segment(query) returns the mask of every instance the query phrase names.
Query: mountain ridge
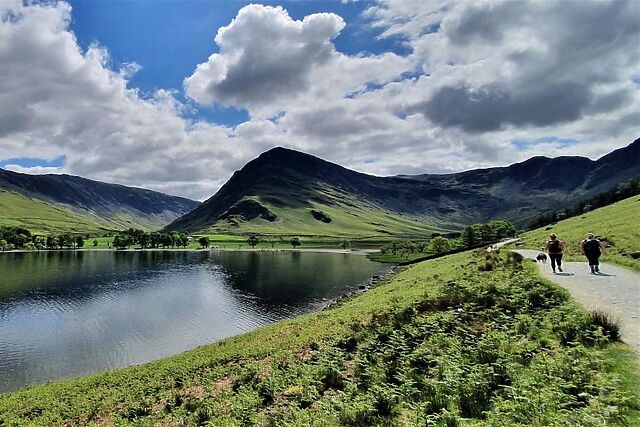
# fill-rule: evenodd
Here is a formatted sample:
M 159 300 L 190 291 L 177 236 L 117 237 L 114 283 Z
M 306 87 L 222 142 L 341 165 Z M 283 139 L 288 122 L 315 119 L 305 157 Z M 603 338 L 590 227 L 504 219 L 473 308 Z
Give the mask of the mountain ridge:
M 232 176 L 216 193 L 197 208 L 167 226 L 169 230 L 236 232 L 264 231 L 270 233 L 302 231 L 301 221 L 314 225 L 306 231 L 318 234 L 340 231 L 329 222 L 314 222 L 312 211 L 324 212 L 338 206 L 345 215 L 361 216 L 363 211 L 374 211 L 377 216 L 390 216 L 406 225 L 408 229 L 423 227 L 444 230 L 454 230 L 471 223 L 497 218 L 509 219 L 521 225 L 544 210 L 557 208 L 590 196 L 640 174 L 640 163 L 632 160 L 640 158 L 640 138 L 626 146 L 594 160 L 578 156 L 564 156 L 553 158 L 539 156 L 504 167 L 478 169 L 450 174 L 403 175 L 387 177 L 374 176 L 355 171 L 308 154 L 281 147 L 272 148 L 249 162 Z M 247 205 L 254 211 L 263 209 L 271 219 L 267 225 L 260 215 L 243 215 L 242 207 Z M 374 234 L 404 234 L 390 226 L 369 230 Z
M 79 221 L 91 221 L 93 227 L 104 230 L 114 230 L 131 227 L 137 227 L 145 229 L 158 229 L 198 206 L 199 202 L 146 189 L 102 182 L 67 174 L 56 175 L 52 174 L 31 175 L 0 169 L 0 188 L 6 195 L 10 193 L 21 196 L 21 201 L 28 205 L 29 200 L 40 202 L 49 203 Z M 10 207 L 5 207 L 4 214 L 0 216 L 5 218 L 5 222 L 17 220 L 10 218 Z

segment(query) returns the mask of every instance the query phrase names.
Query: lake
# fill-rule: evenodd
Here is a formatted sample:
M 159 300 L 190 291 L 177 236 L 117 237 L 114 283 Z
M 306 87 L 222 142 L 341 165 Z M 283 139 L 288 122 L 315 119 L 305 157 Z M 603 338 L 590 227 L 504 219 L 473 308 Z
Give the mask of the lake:
M 0 391 L 10 391 L 29 385 L 147 362 L 251 330 L 282 319 L 319 310 L 343 294 L 355 290 L 373 276 L 388 271 L 388 265 L 372 262 L 360 255 L 300 252 L 162 251 L 127 252 L 91 251 L 68 252 L 0 253 Z

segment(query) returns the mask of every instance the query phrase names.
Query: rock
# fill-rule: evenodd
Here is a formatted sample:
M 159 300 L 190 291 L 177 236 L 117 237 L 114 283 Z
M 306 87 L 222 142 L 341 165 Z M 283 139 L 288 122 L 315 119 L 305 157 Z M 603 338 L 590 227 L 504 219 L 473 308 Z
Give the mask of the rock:
M 633 252 L 629 255 L 634 259 L 640 259 L 640 251 L 636 251 L 634 252 Z

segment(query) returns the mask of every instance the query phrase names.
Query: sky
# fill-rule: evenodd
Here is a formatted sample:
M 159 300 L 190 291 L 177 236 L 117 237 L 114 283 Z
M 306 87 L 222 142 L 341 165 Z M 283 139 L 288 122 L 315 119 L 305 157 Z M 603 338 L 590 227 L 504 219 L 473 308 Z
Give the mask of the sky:
M 247 2 L 239 1 L 46 1 L 0 0 L 0 168 L 27 173 L 66 173 L 203 200 L 211 196 L 238 169 L 264 151 L 279 145 L 303 151 L 365 173 L 380 175 L 444 173 L 482 167 L 503 166 L 535 156 L 583 155 L 595 159 L 638 138 L 640 124 L 640 1 L 510 1 L 488 0 L 468 1 L 412 0 Z

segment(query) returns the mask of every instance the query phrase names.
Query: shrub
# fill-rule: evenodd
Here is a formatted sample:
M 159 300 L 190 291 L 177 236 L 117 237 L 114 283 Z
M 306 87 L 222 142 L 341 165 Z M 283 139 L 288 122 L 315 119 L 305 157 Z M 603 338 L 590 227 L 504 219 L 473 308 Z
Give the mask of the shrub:
M 590 323 L 595 326 L 602 328 L 602 333 L 612 342 L 620 340 L 620 328 L 617 321 L 613 319 L 609 314 L 599 309 L 597 309 L 590 312 Z

